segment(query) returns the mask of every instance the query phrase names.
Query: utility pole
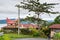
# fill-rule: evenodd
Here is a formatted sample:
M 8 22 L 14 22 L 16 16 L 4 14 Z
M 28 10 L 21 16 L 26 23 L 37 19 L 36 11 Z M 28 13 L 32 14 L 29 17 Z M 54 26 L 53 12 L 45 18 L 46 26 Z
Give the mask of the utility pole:
M 18 9 L 18 36 L 20 32 L 20 5 L 16 5 L 16 6 Z

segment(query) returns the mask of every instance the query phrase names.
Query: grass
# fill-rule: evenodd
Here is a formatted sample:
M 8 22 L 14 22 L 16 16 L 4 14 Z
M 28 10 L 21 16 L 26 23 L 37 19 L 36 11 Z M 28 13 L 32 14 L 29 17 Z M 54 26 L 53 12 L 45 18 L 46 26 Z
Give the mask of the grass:
M 13 40 L 17 38 L 33 38 L 33 36 L 32 35 L 28 35 L 18 34 L 20 35 L 16 34 L 12 33 L 12 35 L 10 32 L 9 34 L 5 34 L 2 36 L 0 36 L 0 40 Z
M 11 38 L 7 35 L 2 35 L 4 36 L 0 36 L 0 40 L 12 40 L 12 38 Z
M 5 34 L 3 35 L 7 35 L 12 38 L 33 38 L 33 36 L 32 35 L 28 35 L 18 34 L 20 35 L 16 34 Z
M 19 38 L 41 38 L 39 37 L 34 37 L 33 35 L 29 35 L 19 34 L 19 35 L 15 33 L 10 33 L 8 34 L 4 34 L 1 38 L 0 36 L 0 40 L 13 40 Z

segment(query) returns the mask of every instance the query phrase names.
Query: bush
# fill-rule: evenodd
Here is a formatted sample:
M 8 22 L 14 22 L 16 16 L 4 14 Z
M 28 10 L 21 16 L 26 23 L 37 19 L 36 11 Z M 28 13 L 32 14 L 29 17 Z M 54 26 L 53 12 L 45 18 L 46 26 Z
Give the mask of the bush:
M 38 32 L 40 33 L 40 37 L 43 38 L 47 38 L 47 37 L 43 31 L 41 30 Z
M 39 37 L 40 35 L 39 31 L 35 28 L 30 27 L 29 30 L 30 30 L 32 35 L 35 37 Z
M 31 35 L 31 31 L 28 30 L 30 29 L 21 29 L 21 34 L 30 35 Z
M 31 35 L 35 37 L 41 36 L 40 35 L 37 29 L 33 28 L 28 28 L 30 29 L 21 29 L 21 33 L 27 35 Z
M 44 30 L 42 29 L 39 30 L 35 28 L 29 27 L 31 28 L 25 29 L 21 29 L 21 32 L 22 34 L 31 35 L 34 37 L 36 37 L 47 38 L 47 35 L 45 34 L 49 34 L 48 33 L 47 29 L 44 28 Z M 46 31 L 47 31 L 47 32 L 46 33 Z

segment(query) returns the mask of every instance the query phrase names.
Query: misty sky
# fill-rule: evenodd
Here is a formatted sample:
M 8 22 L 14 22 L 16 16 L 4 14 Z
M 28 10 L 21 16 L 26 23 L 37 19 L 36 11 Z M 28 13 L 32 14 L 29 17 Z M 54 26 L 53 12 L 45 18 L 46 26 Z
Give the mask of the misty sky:
M 17 18 L 17 12 L 18 12 L 16 7 L 14 6 L 17 4 L 21 2 L 21 0 L 0 0 L 0 21 L 2 19 L 6 19 L 7 17 L 10 18 Z M 53 15 L 52 13 L 50 17 L 48 14 L 43 14 L 42 16 L 42 13 L 40 17 L 43 19 L 48 20 L 52 20 L 57 16 L 60 14 L 55 14 Z M 26 10 L 21 9 L 20 12 L 20 18 L 24 18 L 30 13 L 31 13 L 31 16 L 36 15 L 32 13 L 35 13 L 33 12 L 29 12 Z M 60 3 L 60 0 L 40 0 L 41 3 L 45 2 L 50 3 Z M 60 12 L 60 5 L 56 5 L 54 9 L 52 10 Z

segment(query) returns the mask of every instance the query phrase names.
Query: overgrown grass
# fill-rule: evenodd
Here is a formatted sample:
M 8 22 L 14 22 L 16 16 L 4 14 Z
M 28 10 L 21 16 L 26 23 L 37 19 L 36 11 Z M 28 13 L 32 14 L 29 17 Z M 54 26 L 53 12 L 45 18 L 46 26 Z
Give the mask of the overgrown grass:
M 11 38 L 33 38 L 33 36 L 32 35 L 28 35 L 18 34 L 20 35 L 16 34 L 5 34 L 3 35 L 7 35 Z
M 16 38 L 33 38 L 33 36 L 31 35 L 25 35 L 21 34 L 17 35 L 19 34 L 10 33 L 9 34 L 5 34 L 2 36 L 0 36 L 0 40 L 14 40 Z

